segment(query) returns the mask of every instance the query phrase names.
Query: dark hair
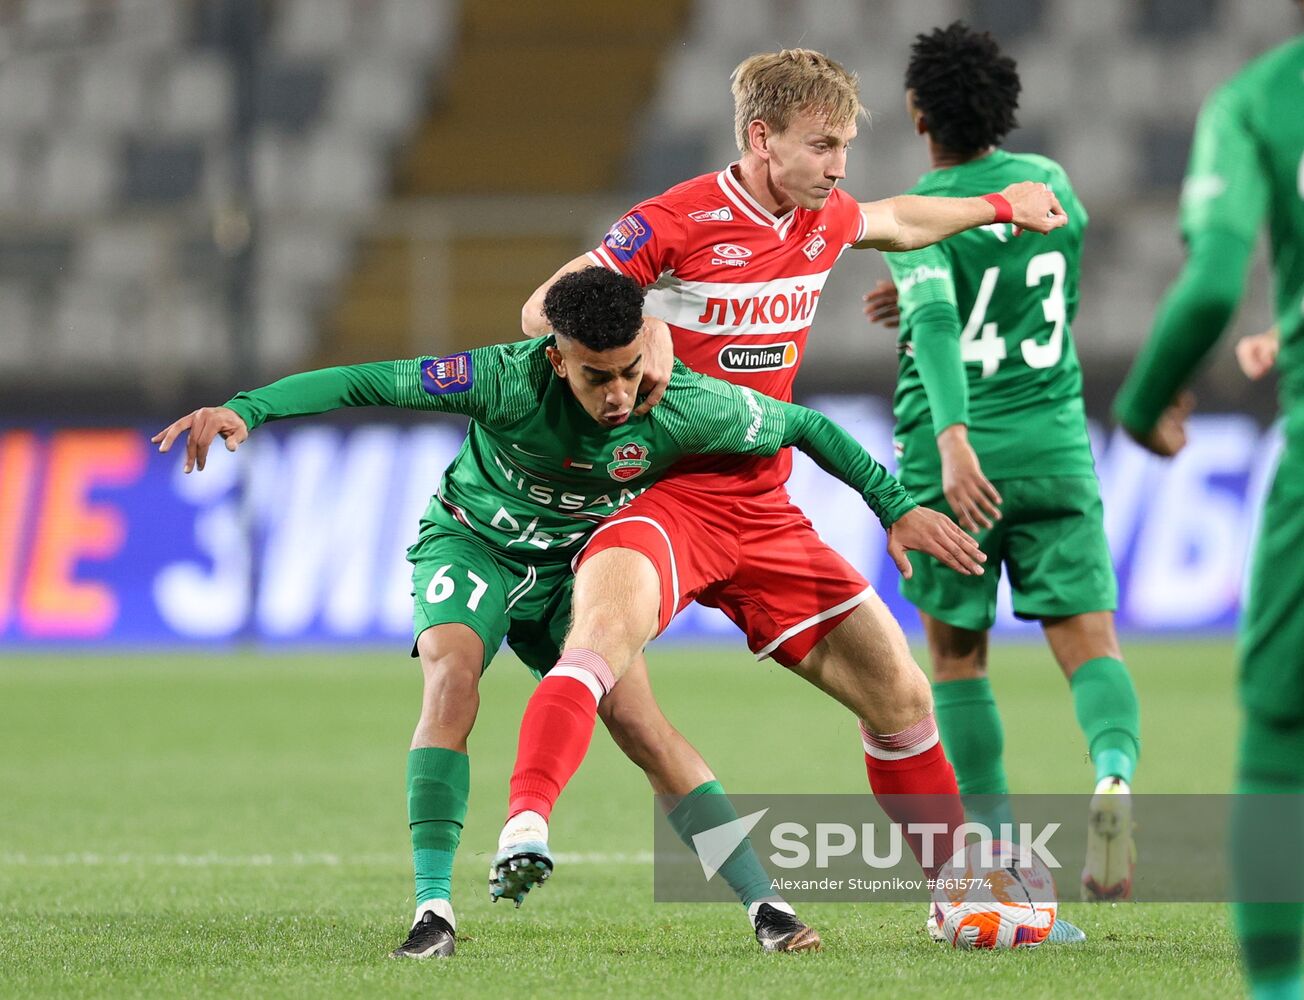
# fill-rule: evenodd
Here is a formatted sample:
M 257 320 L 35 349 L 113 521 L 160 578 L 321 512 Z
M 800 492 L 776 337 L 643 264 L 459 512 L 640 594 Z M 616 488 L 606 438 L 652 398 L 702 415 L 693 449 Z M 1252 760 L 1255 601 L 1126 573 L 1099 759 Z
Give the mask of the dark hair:
M 594 266 L 563 275 L 547 291 L 543 307 L 545 318 L 556 334 L 576 341 L 593 351 L 604 351 L 629 345 L 636 338 L 642 322 L 644 291 L 634 280 L 602 267 Z
M 905 78 L 906 87 L 914 91 L 914 104 L 922 113 L 929 133 L 938 144 L 956 153 L 973 153 L 998 144 L 1007 133 L 1018 126 L 1015 113 L 1021 88 L 1015 60 L 1002 54 L 996 41 L 989 33 L 975 31 L 959 20 L 946 27 L 916 36 Z

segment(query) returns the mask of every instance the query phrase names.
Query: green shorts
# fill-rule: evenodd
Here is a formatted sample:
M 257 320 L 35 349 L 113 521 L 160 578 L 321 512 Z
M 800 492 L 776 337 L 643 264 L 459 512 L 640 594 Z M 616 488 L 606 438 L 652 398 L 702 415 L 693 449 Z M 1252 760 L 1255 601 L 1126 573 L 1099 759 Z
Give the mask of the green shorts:
M 1266 500 L 1255 545 L 1249 589 L 1241 621 L 1240 640 L 1240 690 L 1243 704 L 1256 714 L 1292 724 L 1304 720 L 1304 589 L 1304 460 L 1297 461 L 1289 440 Z
M 439 624 L 462 623 L 477 633 L 484 644 L 483 670 L 492 660 L 504 640 L 538 679 L 556 664 L 570 622 L 573 574 L 568 561 L 538 563 L 515 559 L 498 552 L 468 533 L 456 532 L 425 521 L 419 539 L 406 553 L 413 566 L 413 656 L 417 637 L 428 628 Z
M 983 576 L 964 576 L 919 553 L 909 553 L 914 575 L 901 581 L 901 594 L 921 611 L 954 627 L 986 632 L 995 622 L 998 585 L 1002 569 L 1009 574 L 1015 615 L 1026 620 L 1116 609 L 1117 585 L 1103 525 L 1103 510 L 1097 480 L 1089 476 L 1006 479 L 993 483 L 1002 497 L 1001 519 L 975 536 L 987 558 Z M 940 483 L 905 485 L 920 504 L 954 516 L 942 493 Z

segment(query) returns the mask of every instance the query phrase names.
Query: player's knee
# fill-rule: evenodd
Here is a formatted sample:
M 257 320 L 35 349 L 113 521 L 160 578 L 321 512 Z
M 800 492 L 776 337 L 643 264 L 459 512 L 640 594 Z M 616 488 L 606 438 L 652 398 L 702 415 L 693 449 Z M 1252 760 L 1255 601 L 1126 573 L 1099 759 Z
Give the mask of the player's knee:
M 905 728 L 921 720 L 933 712 L 933 701 L 931 685 L 923 672 L 913 659 L 910 659 L 894 674 L 891 699 L 896 707 L 896 716 L 902 723 L 901 728 Z
M 592 650 L 604 658 L 617 678 L 623 674 L 651 637 L 655 623 L 649 623 L 647 616 L 636 613 L 633 608 L 623 612 L 615 607 L 595 607 L 577 615 L 567 636 L 565 645 L 567 649 L 579 648 Z
M 470 661 L 463 657 L 448 656 L 432 661 L 425 669 L 424 690 L 446 696 L 460 695 L 469 696 L 478 694 L 479 664 Z
M 461 651 L 446 651 L 427 654 L 423 652 L 421 657 L 424 677 L 421 716 L 421 724 L 455 728 L 469 733 L 477 712 L 479 703 L 478 686 L 481 670 L 480 662 Z

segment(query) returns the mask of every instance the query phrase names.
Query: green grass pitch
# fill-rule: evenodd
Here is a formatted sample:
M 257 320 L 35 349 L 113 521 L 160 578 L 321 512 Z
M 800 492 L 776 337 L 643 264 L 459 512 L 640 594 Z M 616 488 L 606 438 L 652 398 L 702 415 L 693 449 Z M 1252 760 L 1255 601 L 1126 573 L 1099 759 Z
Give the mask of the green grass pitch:
M 657 905 L 651 901 L 651 795 L 638 771 L 625 762 L 599 727 L 590 755 L 553 814 L 552 845 L 563 854 L 554 878 L 519 909 L 488 903 L 485 875 L 503 813 L 516 729 L 532 681 L 509 655 L 487 673 L 471 749 L 473 793 L 453 888 L 461 938 L 453 961 L 395 962 L 385 956 L 405 935 L 412 904 L 404 789 L 405 754 L 419 703 L 419 670 L 402 653 L 188 654 L 0 658 L 0 996 L 664 996 L 1123 997 L 1229 996 L 1242 989 L 1225 907 L 1218 905 L 1067 905 L 1062 912 L 1089 931 L 1087 946 L 1000 954 L 956 953 L 925 940 L 922 905 L 804 905 L 799 912 L 824 934 L 823 953 L 793 956 L 760 954 L 740 907 L 722 905 Z M 669 717 L 698 745 L 730 791 L 867 793 L 858 735 L 849 714 L 772 663 L 757 664 L 743 652 L 668 647 L 651 651 L 652 679 Z M 1229 790 L 1235 729 L 1232 648 L 1225 642 L 1137 643 L 1127 648 L 1142 700 L 1145 745 L 1137 789 L 1169 792 Z M 1092 784 L 1064 683 L 1041 645 L 997 645 L 992 670 L 1006 725 L 1008 766 L 1014 791 L 1087 791 Z

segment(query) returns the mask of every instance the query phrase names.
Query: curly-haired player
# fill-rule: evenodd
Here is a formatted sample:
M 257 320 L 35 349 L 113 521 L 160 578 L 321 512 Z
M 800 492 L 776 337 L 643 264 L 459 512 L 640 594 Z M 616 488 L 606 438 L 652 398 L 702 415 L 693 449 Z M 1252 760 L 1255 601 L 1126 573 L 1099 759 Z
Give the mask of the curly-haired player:
M 555 665 L 570 616 L 573 577 L 569 562 L 602 519 L 688 454 L 773 454 L 781 447 L 795 444 L 860 491 L 901 545 L 955 554 L 956 570 L 981 572 L 976 547 L 947 517 L 917 507 L 900 486 L 849 435 L 815 412 L 676 367 L 664 404 L 651 414 L 630 419 L 646 347 L 642 289 L 629 279 L 596 267 L 568 276 L 549 292 L 546 308 L 559 336 L 430 358 L 349 366 L 295 375 L 182 418 L 154 437 L 163 452 L 188 431 L 185 471 L 204 467 L 209 446 L 220 435 L 232 451 L 265 421 L 350 406 L 387 405 L 464 414 L 472 418 L 466 442 L 438 484 L 407 557 L 413 563 L 414 649 L 425 677 L 421 710 L 408 757 L 407 782 L 417 907 L 409 938 L 392 954 L 409 958 L 450 957 L 456 949 L 450 878 L 470 792 L 467 741 L 479 708 L 478 681 L 505 639 L 538 678 Z M 817 949 L 820 936 L 801 922 L 773 891 L 769 877 L 745 840 L 719 868 L 721 876 L 753 902 L 755 937 L 768 952 Z M 713 783 L 671 816 L 690 843 L 692 834 L 736 817 L 718 784 Z
M 958 22 L 916 37 L 905 77 L 907 107 L 934 167 L 912 190 L 923 195 L 980 192 L 1003 178 L 1033 176 L 1043 180 L 1069 208 L 1070 224 L 1034 244 L 1001 225 L 961 234 L 927 249 L 887 257 L 894 281 L 867 297 L 871 318 L 900 311 L 899 376 L 894 405 L 902 481 L 954 515 L 977 539 L 997 572 L 966 581 L 921 558 L 901 591 L 920 610 L 933 667 L 933 693 L 939 730 L 974 819 L 994 824 L 1012 821 L 1003 758 L 1003 728 L 988 679 L 988 633 L 995 620 L 997 586 L 1002 566 L 1010 579 L 1015 615 L 1038 621 L 1067 680 L 1096 776 L 1083 887 L 1087 898 L 1116 898 L 1129 892 L 1132 856 L 1128 791 L 1139 749 L 1139 709 L 1113 626 L 1116 591 L 1083 407 L 1081 372 L 1068 327 L 1077 309 L 1080 247 L 1087 218 L 1061 166 L 1044 157 L 1006 153 L 999 146 L 1016 121 L 1020 82 L 1016 66 L 991 37 Z M 1055 939 L 1065 940 L 1069 928 L 1060 921 Z

